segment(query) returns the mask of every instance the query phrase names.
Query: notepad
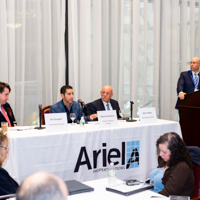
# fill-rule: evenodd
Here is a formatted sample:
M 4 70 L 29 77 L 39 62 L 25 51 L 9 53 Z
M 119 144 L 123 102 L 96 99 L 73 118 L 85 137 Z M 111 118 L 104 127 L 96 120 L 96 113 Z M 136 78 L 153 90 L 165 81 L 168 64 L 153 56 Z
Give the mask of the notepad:
M 78 181 L 74 180 L 68 180 L 70 181 L 65 181 L 65 182 L 67 186 L 69 195 L 77 194 L 81 193 L 94 191 L 94 188 L 93 188 L 82 183 Z
M 169 196 L 170 198 L 170 200 L 188 200 L 191 198 L 188 196 L 182 196 L 173 195 Z
M 109 191 L 117 193 L 123 195 L 127 196 L 140 192 L 146 190 L 151 189 L 155 186 L 148 184 L 144 184 L 146 185 L 142 184 L 133 186 L 127 186 L 126 184 L 122 183 L 120 184 L 119 184 L 115 186 L 110 187 L 106 187 L 106 190 Z

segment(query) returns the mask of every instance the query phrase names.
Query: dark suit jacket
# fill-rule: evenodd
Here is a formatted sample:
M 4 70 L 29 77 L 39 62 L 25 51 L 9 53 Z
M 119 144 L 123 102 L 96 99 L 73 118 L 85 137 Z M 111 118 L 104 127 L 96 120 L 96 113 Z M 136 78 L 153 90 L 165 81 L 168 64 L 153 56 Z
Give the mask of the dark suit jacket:
M 2 195 L 15 194 L 18 188 L 19 187 L 17 182 L 13 179 L 10 176 L 6 170 L 1 167 L 0 168 L 0 195 Z
M 193 92 L 194 92 L 194 83 L 191 76 L 191 70 L 187 71 L 185 71 L 181 73 L 177 84 L 177 95 L 179 95 L 179 92 L 183 91 L 183 92 L 187 94 Z M 178 108 L 178 101 L 179 101 L 178 99 L 175 107 L 177 110 Z M 199 80 L 198 89 L 200 89 L 200 82 Z
M 88 104 L 86 104 L 90 107 L 88 108 L 90 113 L 91 114 L 95 114 L 98 112 L 96 111 L 101 111 L 105 110 L 104 104 L 103 103 L 101 99 L 97 99 L 99 100 L 96 100 Z M 110 99 L 110 103 L 114 111 L 115 109 L 117 113 L 117 118 L 121 118 L 119 114 L 119 112 L 120 108 L 118 102 L 116 100 Z
M 10 107 L 9 103 L 7 103 L 3 105 L 5 111 L 6 111 L 12 126 L 14 126 L 14 123 L 12 122 L 15 122 L 15 118 L 11 107 Z M 1 111 L 0 113 L 0 128 L 1 126 L 1 122 L 6 122 L 6 120 Z M 11 111 L 12 115 L 11 117 L 10 113 Z
M 200 148 L 196 146 L 187 146 L 189 153 L 191 154 L 192 160 L 194 163 L 200 166 Z

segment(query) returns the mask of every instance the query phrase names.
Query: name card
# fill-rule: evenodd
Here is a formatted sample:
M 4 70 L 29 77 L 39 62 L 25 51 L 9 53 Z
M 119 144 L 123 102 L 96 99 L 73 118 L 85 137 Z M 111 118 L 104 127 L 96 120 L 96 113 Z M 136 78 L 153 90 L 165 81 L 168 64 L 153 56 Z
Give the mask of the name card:
M 157 121 L 156 112 L 154 107 L 150 108 L 140 108 L 138 109 L 139 113 L 140 122 L 143 124 L 156 123 L 157 123 Z
M 99 126 L 100 128 L 104 128 L 117 127 L 118 125 L 117 119 L 116 110 L 113 110 L 109 111 L 97 111 L 98 116 Z
M 49 114 L 44 114 L 45 120 L 46 130 L 49 131 L 67 131 L 68 129 L 67 117 L 67 113 L 47 113 Z

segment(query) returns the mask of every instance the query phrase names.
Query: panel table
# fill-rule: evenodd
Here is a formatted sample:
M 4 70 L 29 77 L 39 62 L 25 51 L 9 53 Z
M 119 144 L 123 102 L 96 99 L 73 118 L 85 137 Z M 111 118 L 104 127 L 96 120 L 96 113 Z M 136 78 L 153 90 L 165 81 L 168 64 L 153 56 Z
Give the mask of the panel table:
M 145 180 L 149 175 L 152 169 L 157 168 L 157 159 L 155 143 L 159 136 L 167 132 L 177 132 L 182 138 L 180 127 L 178 122 L 163 120 L 158 120 L 158 122 L 153 124 L 143 125 L 138 121 L 133 123 L 129 123 L 124 121 L 118 121 L 118 127 L 102 129 L 99 128 L 98 122 L 94 122 L 83 127 L 76 125 L 68 124 L 68 131 L 64 132 L 47 132 L 45 129 L 41 130 L 37 130 L 33 129 L 27 130 L 17 131 L 15 127 L 8 129 L 10 153 L 4 167 L 17 182 L 20 183 L 29 175 L 38 171 L 45 171 L 53 173 L 65 180 L 75 179 L 79 181 L 86 181 L 103 178 L 107 177 L 107 172 L 109 168 L 108 162 L 113 161 L 115 164 L 115 169 L 117 174 L 117 178 L 122 179 L 134 178 L 140 180 Z M 19 129 L 22 127 L 16 127 Z

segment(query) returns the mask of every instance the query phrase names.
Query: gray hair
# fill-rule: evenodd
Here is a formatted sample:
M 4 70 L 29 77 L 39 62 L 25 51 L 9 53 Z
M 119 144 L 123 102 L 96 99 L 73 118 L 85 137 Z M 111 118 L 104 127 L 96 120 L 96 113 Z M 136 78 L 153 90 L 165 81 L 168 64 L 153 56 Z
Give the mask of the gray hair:
M 52 174 L 51 174 L 44 172 L 40 172 L 30 176 L 22 182 L 22 183 L 17 193 L 16 199 L 19 200 L 67 200 L 67 187 L 63 181 L 59 178 Z

